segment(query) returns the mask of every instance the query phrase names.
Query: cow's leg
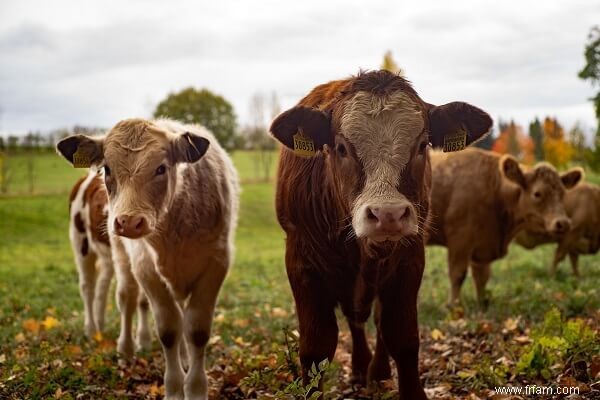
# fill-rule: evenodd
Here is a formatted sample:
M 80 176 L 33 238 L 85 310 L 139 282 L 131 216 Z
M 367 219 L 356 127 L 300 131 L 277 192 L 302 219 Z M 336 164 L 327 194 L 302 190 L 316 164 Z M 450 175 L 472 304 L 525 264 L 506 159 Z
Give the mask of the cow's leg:
M 486 290 L 486 286 L 488 281 L 490 277 L 490 263 L 478 264 L 473 263 L 471 266 L 471 269 L 475 285 L 477 298 L 480 309 L 483 311 L 487 310 L 489 304 L 489 300 L 487 296 Z
M 450 280 L 451 288 L 450 296 L 449 300 L 450 306 L 455 306 L 460 304 L 460 293 L 462 285 L 466 277 L 469 263 L 469 253 L 458 249 L 454 249 L 449 244 L 448 249 L 448 271 Z
M 189 367 L 185 377 L 184 390 L 186 400 L 208 400 L 208 384 L 205 369 L 205 350 L 209 339 L 215 305 L 220 288 L 227 272 L 227 265 L 222 263 L 228 259 L 226 255 L 219 258 L 219 263 L 214 263 L 207 268 L 201 279 L 193 290 L 184 313 L 184 330 L 187 344 Z
M 355 322 L 348 318 L 349 329 L 350 329 L 352 340 L 352 382 L 361 385 L 365 385 L 366 383 L 367 374 L 369 365 L 372 358 L 371 352 L 368 345 L 364 325 L 364 323 Z
M 325 359 L 332 360 L 336 349 L 338 337 L 338 329 L 335 312 L 335 300 L 330 296 L 331 291 L 326 286 L 321 277 L 292 271 L 288 267 L 288 275 L 295 301 L 299 324 L 300 339 L 299 352 L 303 379 L 306 385 L 311 381 L 310 371 L 313 364 L 317 366 Z M 319 388 L 322 392 L 322 379 L 319 383 Z
M 367 376 L 368 367 L 372 357 L 367 341 L 365 329 L 365 323 L 370 315 L 371 301 L 366 304 L 358 304 L 352 300 L 348 299 L 341 303 L 342 310 L 347 320 L 352 339 L 352 349 L 351 353 L 352 359 L 352 382 L 361 385 L 365 385 Z
M 151 347 L 152 338 L 149 326 L 149 302 L 144 293 L 141 289 L 138 294 L 137 303 L 138 316 L 137 325 L 137 332 L 136 336 L 138 349 L 143 350 L 149 350 Z
M 381 304 L 378 299 L 375 303 L 375 309 L 374 318 L 377 329 L 377 338 L 375 351 L 373 359 L 369 366 L 368 375 L 368 383 L 391 379 L 391 372 L 389 354 L 385 346 L 381 331 L 379 328 L 381 317 Z
M 396 363 L 398 374 L 399 398 L 403 400 L 422 400 L 427 398 L 420 382 L 418 367 L 419 345 L 419 336 L 417 312 L 417 296 L 422 277 L 424 262 L 424 256 L 420 260 L 411 265 L 402 265 L 397 268 L 395 275 L 382 284 L 380 291 L 381 311 L 381 318 L 379 322 L 379 327 L 385 346 Z
M 119 238 L 114 238 L 111 243 L 112 247 L 113 261 L 116 274 L 116 301 L 120 314 L 120 332 L 117 344 L 117 348 L 118 352 L 128 357 L 132 356 L 134 352 L 134 346 L 132 330 L 133 317 L 136 309 L 136 301 L 139 291 L 138 284 L 133 274 L 132 267 L 129 257 L 126 253 Z
M 578 263 L 578 256 L 579 254 L 575 251 L 573 250 L 568 253 L 569 255 L 571 265 L 573 274 L 576 278 L 580 276 L 579 272 Z
M 96 267 L 97 255 L 93 252 L 89 250 L 89 245 L 86 238 L 84 238 L 84 243 L 80 248 L 74 247 L 76 261 L 79 273 L 79 284 L 80 292 L 84 305 L 84 327 L 86 336 L 91 338 L 97 333 L 98 329 L 94 315 L 94 304 L 96 280 Z
M 94 314 L 96 321 L 96 326 L 99 331 L 103 331 L 104 327 L 107 300 L 108 294 L 114 271 L 112 259 L 109 253 L 98 258 L 98 272 L 95 289 L 94 308 Z
M 559 243 L 556 249 L 555 253 L 550 269 L 550 274 L 552 277 L 556 276 L 557 268 L 559 263 L 566 257 L 567 253 L 567 251 L 565 247 L 562 243 Z
M 156 271 L 153 263 L 146 254 L 145 257 L 133 260 L 135 277 L 142 287 L 149 301 L 156 324 L 157 333 L 161 342 L 165 359 L 165 365 L 164 382 L 167 400 L 184 400 L 183 386 L 184 378 L 184 372 L 180 361 L 179 348 L 182 338 L 182 311 L 170 292 Z M 134 299 L 134 305 L 137 299 L 137 293 Z

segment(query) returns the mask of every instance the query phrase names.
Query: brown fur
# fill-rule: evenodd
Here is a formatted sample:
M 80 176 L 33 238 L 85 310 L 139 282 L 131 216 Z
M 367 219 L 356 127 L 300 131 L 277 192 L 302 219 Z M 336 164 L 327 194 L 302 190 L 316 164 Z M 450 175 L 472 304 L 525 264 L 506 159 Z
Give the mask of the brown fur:
M 438 244 L 448 247 L 448 267 L 452 285 L 451 302 L 458 302 L 460 288 L 466 276 L 468 265 L 471 264 L 479 301 L 482 306 L 486 306 L 485 288 L 489 275 L 490 263 L 504 256 L 507 252 L 509 243 L 519 231 L 528 228 L 537 232 L 546 232 L 559 222 L 569 224 L 562 203 L 565 189 L 557 172 L 546 163 L 524 172 L 513 159 L 477 149 L 470 149 L 458 153 L 446 154 L 436 153 L 432 156 L 433 174 L 433 187 L 431 197 L 432 224 L 428 233 L 428 244 Z M 539 200 L 534 198 L 535 193 L 541 193 Z
M 551 267 L 551 274 L 555 274 L 557 266 L 568 253 L 574 275 L 579 277 L 578 258 L 580 254 L 596 254 L 600 249 L 600 187 L 590 183 L 582 183 L 567 191 L 564 199 L 564 203 L 567 214 L 571 219 L 571 229 L 563 236 L 555 236 L 528 231 L 520 232 L 515 241 L 522 246 L 530 249 L 545 243 L 557 243 L 555 254 Z
M 90 229 L 93 240 L 110 245 L 106 223 L 107 223 L 107 215 L 105 210 L 108 200 L 106 189 L 101 177 L 99 175 L 91 181 L 86 190 L 84 196 L 84 204 L 89 204 L 89 213 Z
M 276 138 L 290 148 L 291 136 L 301 129 L 312 137 L 318 150 L 314 156 L 307 158 L 297 156 L 287 147 L 282 147 L 278 172 L 276 203 L 278 221 L 286 233 L 286 269 L 295 299 L 300 328 L 300 358 L 305 380 L 312 364 L 334 356 L 338 331 L 334 308 L 339 304 L 348 321 L 353 339 L 352 361 L 353 377 L 359 383 L 389 378 L 389 354 L 397 362 L 400 399 L 426 399 L 418 374 L 419 338 L 416 303 L 425 261 L 423 235 L 427 225 L 431 182 L 431 171 L 427 148 L 430 105 L 422 101 L 406 79 L 384 71 L 375 71 L 317 86 L 292 109 L 280 115 L 272 124 L 271 131 Z M 354 216 L 358 215 L 356 204 L 365 194 L 367 185 L 373 186 L 369 196 L 388 195 L 395 201 L 408 201 L 416 217 L 417 230 L 414 234 L 389 241 L 376 242 L 367 237 L 356 237 Z M 412 113 L 422 119 L 422 132 L 406 131 L 400 142 L 388 131 L 391 147 L 381 147 L 384 171 L 392 180 L 384 182 L 372 171 L 379 171 L 378 161 L 364 151 L 361 159 L 359 147 L 386 137 L 378 130 L 360 135 L 360 131 L 344 132 L 342 123 L 354 101 L 359 97 L 380 106 L 379 112 L 363 116 L 367 125 L 381 113 Z M 369 349 L 363 325 L 368 318 L 375 298 L 378 303 L 375 317 L 378 330 L 378 340 L 374 360 Z M 392 144 L 405 153 L 400 160 L 392 149 Z M 389 102 L 393 99 L 401 99 L 392 112 Z M 473 134 L 478 138 L 484 131 Z

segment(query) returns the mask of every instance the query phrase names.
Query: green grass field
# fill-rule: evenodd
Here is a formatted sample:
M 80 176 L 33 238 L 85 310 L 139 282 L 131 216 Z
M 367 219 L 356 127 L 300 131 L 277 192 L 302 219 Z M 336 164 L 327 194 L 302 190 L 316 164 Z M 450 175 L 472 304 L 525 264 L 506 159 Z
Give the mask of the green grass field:
M 132 362 L 119 362 L 113 346 L 118 330 L 118 314 L 112 296 L 108 311 L 108 328 L 103 337 L 90 343 L 83 337 L 82 306 L 78 291 L 77 276 L 68 241 L 67 194 L 77 177 L 86 171 L 73 169 L 53 153 L 33 157 L 33 191 L 30 195 L 26 156 L 10 158 L 10 182 L 8 195 L 0 198 L 0 398 L 161 398 L 162 362 L 158 343 L 152 352 L 141 355 Z M 548 278 L 547 271 L 553 252 L 553 245 L 528 251 L 513 245 L 506 258 L 493 264 L 489 288 L 492 298 L 490 309 L 484 313 L 477 312 L 472 282 L 469 278 L 462 289 L 466 315 L 445 308 L 448 291 L 445 248 L 428 248 L 426 271 L 420 295 L 420 317 L 423 341 L 422 356 L 422 374 L 433 398 L 465 398 L 470 392 L 485 393 L 494 384 L 513 382 L 533 382 L 557 385 L 569 372 L 573 361 L 585 360 L 590 375 L 600 367 L 598 329 L 600 317 L 600 255 L 581 257 L 582 279 L 574 279 L 567 264 L 563 263 L 556 279 Z M 221 292 L 209 353 L 211 395 L 215 398 L 271 398 L 298 395 L 303 388 L 293 382 L 296 377 L 296 323 L 293 304 L 283 263 L 284 238 L 274 216 L 274 189 L 272 183 L 260 182 L 253 153 L 237 152 L 232 155 L 243 182 L 240 217 L 236 240 L 236 261 Z M 336 361 L 327 370 L 326 398 L 363 398 L 360 391 L 348 393 L 348 337 L 344 323 L 340 321 L 342 331 Z M 576 330 L 574 339 L 553 347 L 545 344 L 550 331 L 562 336 L 568 329 Z M 558 310 L 563 319 L 548 328 L 553 314 L 543 324 L 544 316 L 553 309 Z M 373 396 L 381 398 L 394 398 L 381 389 Z

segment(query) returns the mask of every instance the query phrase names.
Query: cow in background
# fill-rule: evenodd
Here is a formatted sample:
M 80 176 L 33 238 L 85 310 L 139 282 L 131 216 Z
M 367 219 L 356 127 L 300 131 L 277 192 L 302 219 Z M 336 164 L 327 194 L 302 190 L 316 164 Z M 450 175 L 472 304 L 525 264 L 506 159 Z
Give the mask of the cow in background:
M 300 334 L 299 353 L 304 380 L 309 380 L 310 367 L 334 356 L 338 338 L 338 327 L 334 309 L 339 305 L 349 324 L 353 342 L 352 357 L 353 379 L 360 383 L 390 378 L 388 353 L 396 362 L 400 398 L 406 400 L 426 399 L 418 374 L 419 334 L 417 320 L 417 296 L 425 263 L 423 236 L 427 227 L 431 176 L 428 152 L 430 145 L 458 150 L 478 139 L 490 129 L 492 121 L 488 114 L 469 104 L 458 102 L 437 106 L 425 103 L 404 77 L 385 71 L 374 71 L 317 86 L 294 107 L 284 112 L 273 121 L 270 129 L 273 136 L 283 144 L 277 175 L 276 208 L 278 221 L 286 233 L 286 268 L 296 305 Z M 364 325 L 369 316 L 374 298 L 378 303 L 375 316 L 378 336 L 374 362 L 366 340 Z
M 526 248 L 530 249 L 542 244 L 551 243 L 558 243 L 550 269 L 552 277 L 556 274 L 557 266 L 568 254 L 574 276 L 579 277 L 578 259 L 580 254 L 596 254 L 600 249 L 600 186 L 586 182 L 579 184 L 565 193 L 564 204 L 567 214 L 571 220 L 571 228 L 566 234 L 559 236 L 545 234 L 527 230 L 519 234 L 515 240 L 519 244 Z
M 107 226 L 108 199 L 102 176 L 94 169 L 90 169 L 88 175 L 79 179 L 74 186 L 69 197 L 69 209 L 70 213 L 69 234 L 70 241 L 76 264 L 78 268 L 80 293 L 84 304 L 84 321 L 85 334 L 91 338 L 97 333 L 104 330 L 106 303 L 110 285 L 115 268 L 117 272 L 117 285 L 116 294 L 117 304 L 121 314 L 120 332 L 117 348 L 120 353 L 129 356 L 133 355 L 134 350 L 132 330 L 132 320 L 137 305 L 139 311 L 137 337 L 139 348 L 146 349 L 150 348 L 151 337 L 148 325 L 148 303 L 132 275 L 130 263 L 118 238 L 109 236 Z
M 237 220 L 239 189 L 237 174 L 230 159 L 212 134 L 200 126 L 184 125 L 168 119 L 151 120 L 130 119 L 119 122 L 103 137 L 71 136 L 58 143 L 58 150 L 67 160 L 75 164 L 85 163 L 102 169 L 108 196 L 108 222 L 109 236 L 119 237 L 131 262 L 133 273 L 149 300 L 166 361 L 164 379 L 167 400 L 206 400 L 209 394 L 205 369 L 205 350 L 209 339 L 215 305 L 219 291 L 233 258 L 233 237 Z M 189 351 L 188 369 L 184 372 L 179 351 L 185 340 Z
M 486 308 L 488 301 L 486 297 L 485 288 L 490 276 L 490 263 L 506 255 L 509 243 L 521 231 L 527 229 L 534 232 L 560 235 L 568 232 L 571 224 L 563 205 L 564 189 L 573 187 L 581 178 L 581 171 L 576 170 L 560 175 L 550 164 L 542 163 L 525 172 L 514 158 L 478 149 L 469 149 L 459 153 L 432 153 L 433 185 L 431 196 L 431 211 L 432 221 L 428 234 L 428 244 L 442 245 L 448 247 L 448 268 L 451 287 L 450 304 L 460 303 L 460 290 L 470 264 L 480 307 Z

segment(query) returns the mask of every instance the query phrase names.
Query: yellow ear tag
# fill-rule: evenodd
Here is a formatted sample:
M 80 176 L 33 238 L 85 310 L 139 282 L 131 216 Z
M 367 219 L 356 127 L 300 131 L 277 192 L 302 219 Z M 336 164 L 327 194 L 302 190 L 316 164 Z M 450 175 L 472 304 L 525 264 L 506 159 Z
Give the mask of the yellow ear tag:
M 443 152 L 453 152 L 463 150 L 466 146 L 467 133 L 466 130 L 461 130 L 454 134 L 449 134 L 444 137 Z
M 315 155 L 315 149 L 314 142 L 309 138 L 304 135 L 300 131 L 293 136 L 294 148 L 294 154 L 304 157 L 311 157 Z
M 91 166 L 91 162 L 89 157 L 88 155 L 83 153 L 78 149 L 73 155 L 73 166 L 76 168 L 88 168 Z

